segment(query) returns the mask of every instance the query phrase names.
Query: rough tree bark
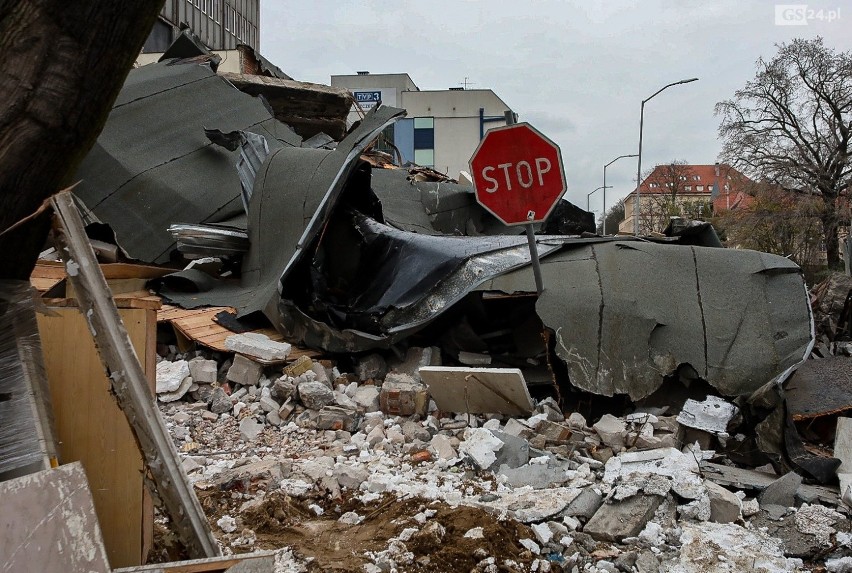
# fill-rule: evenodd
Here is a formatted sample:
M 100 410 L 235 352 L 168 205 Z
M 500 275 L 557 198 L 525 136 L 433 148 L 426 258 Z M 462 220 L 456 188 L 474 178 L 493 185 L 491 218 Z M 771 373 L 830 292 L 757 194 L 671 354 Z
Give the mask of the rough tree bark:
M 50 226 L 44 216 L 7 231 L 18 221 L 34 213 L 46 198 L 70 183 L 69 179 L 100 133 L 111 107 L 165 0 L 136 0 L 129 2 L 110 0 L 0 0 L 0 189 L 0 279 L 26 279 L 30 274 Z
M 735 93 L 733 99 L 717 103 L 716 112 L 721 118 L 719 133 L 724 140 L 723 156 L 730 163 L 758 180 L 807 196 L 818 193 L 824 200 L 822 223 L 829 267 L 838 267 L 840 263 L 837 231 L 840 220 L 837 207 L 838 198 L 852 183 L 852 52 L 838 52 L 825 46 L 821 37 L 809 40 L 797 39 L 778 47 L 778 53 L 770 61 L 758 60 L 756 77 Z

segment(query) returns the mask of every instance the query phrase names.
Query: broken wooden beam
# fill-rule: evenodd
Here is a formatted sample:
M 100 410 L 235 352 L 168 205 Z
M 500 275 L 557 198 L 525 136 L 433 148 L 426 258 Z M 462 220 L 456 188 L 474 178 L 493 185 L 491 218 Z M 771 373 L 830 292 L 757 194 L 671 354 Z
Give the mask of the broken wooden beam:
M 82 220 L 70 192 L 61 192 L 51 200 L 55 215 L 54 231 L 69 280 L 74 286 L 79 302 L 80 311 L 86 319 L 118 403 L 128 419 L 162 502 L 190 556 L 197 558 L 219 556 L 220 551 L 195 493 L 181 468 L 177 452 L 148 389 L 147 379 L 116 308 L 109 289 L 87 238 Z

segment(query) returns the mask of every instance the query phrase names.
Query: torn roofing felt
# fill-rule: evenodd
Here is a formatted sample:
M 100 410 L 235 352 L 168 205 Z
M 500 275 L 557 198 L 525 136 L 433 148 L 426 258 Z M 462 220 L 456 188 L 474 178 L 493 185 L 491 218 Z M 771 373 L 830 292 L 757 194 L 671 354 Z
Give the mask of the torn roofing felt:
M 535 308 L 544 325 L 555 332 L 557 355 L 567 364 L 572 385 L 600 395 L 628 394 L 633 401 L 649 395 L 682 365 L 687 365 L 726 396 L 748 394 L 774 378 L 784 377 L 808 356 L 813 341 L 810 309 L 801 270 L 786 258 L 754 251 L 688 246 L 666 245 L 640 241 L 617 241 L 585 244 L 572 243 L 541 262 L 545 289 Z M 534 291 L 531 273 L 515 271 L 501 276 L 479 287 L 483 290 Z
M 292 279 L 284 281 L 278 308 L 278 329 L 306 343 L 335 352 L 355 351 L 389 346 L 416 331 L 445 311 L 483 282 L 509 270 L 530 264 L 529 246 L 525 237 L 515 236 L 463 237 L 426 235 L 395 229 L 357 212 L 337 214 L 317 246 L 311 268 L 301 268 Z M 557 250 L 562 241 L 571 241 L 569 237 L 559 237 L 550 245 L 540 245 L 539 254 L 544 257 Z M 308 275 L 312 281 L 306 285 Z
M 131 257 L 149 262 L 167 262 L 175 241 L 167 229 L 173 223 L 217 223 L 231 220 L 244 211 L 240 191 L 240 182 L 235 165 L 239 158 L 239 151 L 230 151 L 211 142 L 205 135 L 205 127 L 224 131 L 247 130 L 264 136 L 271 150 L 300 145 L 301 139 L 291 129 L 274 118 L 259 99 L 240 92 L 206 66 L 187 63 L 158 63 L 132 70 L 94 147 L 81 164 L 75 176 L 82 181 L 74 191 L 95 218 L 111 225 L 121 246 Z
M 275 323 L 279 284 L 301 261 L 328 221 L 333 207 L 344 188 L 349 187 L 354 198 L 367 200 L 370 195 L 368 170 L 365 188 L 356 166 L 365 164 L 359 161 L 360 153 L 388 124 L 405 114 L 404 110 L 379 105 L 369 112 L 358 127 L 348 134 L 334 150 L 294 147 L 282 147 L 270 153 L 257 175 L 249 204 L 247 224 L 250 248 L 243 261 L 240 282 L 219 282 L 212 290 L 187 295 L 164 287 L 161 292 L 174 302 L 186 308 L 213 305 L 237 307 L 239 317 L 261 310 Z

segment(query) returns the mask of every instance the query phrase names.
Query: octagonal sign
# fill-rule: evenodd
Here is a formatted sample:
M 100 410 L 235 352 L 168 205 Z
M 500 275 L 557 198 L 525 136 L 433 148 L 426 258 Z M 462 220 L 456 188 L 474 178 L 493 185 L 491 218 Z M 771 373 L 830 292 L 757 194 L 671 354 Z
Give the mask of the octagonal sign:
M 482 206 L 507 225 L 520 225 L 543 222 L 566 190 L 565 176 L 559 147 L 549 139 L 526 122 L 488 130 L 470 160 L 470 166 L 477 200 Z

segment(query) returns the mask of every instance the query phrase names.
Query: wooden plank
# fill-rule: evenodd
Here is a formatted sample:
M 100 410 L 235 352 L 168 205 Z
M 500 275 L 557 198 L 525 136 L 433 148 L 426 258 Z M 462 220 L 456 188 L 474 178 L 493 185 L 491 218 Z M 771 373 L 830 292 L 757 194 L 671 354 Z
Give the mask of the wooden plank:
M 50 387 L 59 446 L 59 457 L 62 463 L 81 462 L 88 476 L 96 509 L 103 531 L 110 563 L 117 566 L 142 564 L 144 538 L 153 535 L 153 511 L 145 515 L 143 472 L 143 460 L 129 423 L 110 392 L 110 381 L 106 378 L 86 320 L 75 307 L 49 307 L 51 315 L 38 315 L 38 324 L 44 350 L 46 371 Z M 140 309 L 120 309 L 119 313 L 132 343 L 139 355 L 145 356 L 151 330 L 146 315 L 155 311 Z M 149 396 L 155 396 L 149 381 L 155 377 L 155 354 L 148 356 Z
M 164 507 L 189 555 L 194 558 L 219 556 L 220 551 L 194 490 L 182 470 L 176 449 L 148 389 L 148 382 L 119 315 L 85 232 L 82 220 L 70 193 L 62 192 L 50 199 L 55 215 L 54 233 L 69 276 L 75 287 L 80 301 L 80 311 L 86 319 L 119 405 L 130 422 Z
M 183 309 L 170 305 L 164 305 L 157 313 L 158 321 L 171 323 L 177 334 L 219 352 L 230 352 L 225 345 L 225 340 L 234 333 L 214 321 L 214 317 L 222 311 L 237 312 L 232 307 L 208 307 L 196 309 Z M 291 352 L 286 361 L 263 361 L 252 356 L 252 360 L 269 365 L 290 362 L 304 355 L 313 359 L 324 355 L 314 350 L 293 346 Z M 265 335 L 274 341 L 283 341 L 284 337 L 279 332 L 272 328 L 263 328 L 251 331 Z
M 267 550 L 244 554 L 174 562 L 116 569 L 112 573 L 216 573 L 223 572 L 230 568 L 243 562 L 265 559 L 275 556 L 276 552 Z
M 0 483 L 0 541 L 0 570 L 7 572 L 61 573 L 79 571 L 94 573 L 109 573 L 110 569 L 85 474 L 80 464 L 71 464 L 6 481 Z

